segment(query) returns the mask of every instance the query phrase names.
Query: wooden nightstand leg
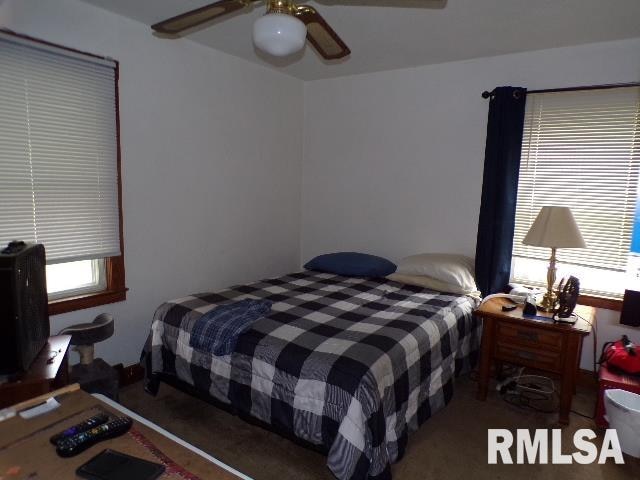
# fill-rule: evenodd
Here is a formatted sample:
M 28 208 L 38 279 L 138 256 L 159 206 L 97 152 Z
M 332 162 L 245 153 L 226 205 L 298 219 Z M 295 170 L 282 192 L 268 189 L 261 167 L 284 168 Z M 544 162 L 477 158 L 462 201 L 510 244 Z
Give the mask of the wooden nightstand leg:
M 578 367 L 581 338 L 571 335 L 567 341 L 567 348 L 564 368 L 561 381 L 559 423 L 564 424 L 569 424 L 569 418 L 573 396 L 575 391 L 577 372 Z
M 576 370 L 576 380 L 574 383 L 574 387 L 573 391 L 574 395 L 577 394 L 578 374 L 579 376 L 580 368 L 580 361 L 582 357 L 583 345 L 583 340 L 580 340 L 579 342 L 577 359 Z
M 564 376 L 562 382 L 560 397 L 559 423 L 566 425 L 570 423 L 569 418 L 573 394 L 573 384 L 569 381 L 568 377 Z
M 478 384 L 477 399 L 482 401 L 486 400 L 491 367 L 491 363 L 492 357 L 494 336 L 492 332 L 493 326 L 493 322 L 486 318 L 483 321 L 483 329 L 481 355 L 480 362 Z

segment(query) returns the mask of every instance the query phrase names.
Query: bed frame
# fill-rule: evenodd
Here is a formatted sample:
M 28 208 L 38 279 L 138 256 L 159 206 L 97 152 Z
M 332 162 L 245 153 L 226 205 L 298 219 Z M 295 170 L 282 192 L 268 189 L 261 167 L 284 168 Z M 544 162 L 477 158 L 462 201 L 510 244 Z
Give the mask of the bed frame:
M 289 440 L 298 445 L 321 454 L 327 457 L 328 452 L 328 448 L 308 442 L 295 436 L 285 429 L 269 424 L 237 410 L 233 405 L 222 402 L 214 398 L 191 385 L 179 379 L 172 375 L 164 373 L 157 373 L 147 377 L 145 372 L 144 388 L 147 393 L 155 397 L 159 391 L 160 383 L 164 383 L 186 394 L 199 399 L 231 414 L 240 418 L 246 422 L 279 435 Z

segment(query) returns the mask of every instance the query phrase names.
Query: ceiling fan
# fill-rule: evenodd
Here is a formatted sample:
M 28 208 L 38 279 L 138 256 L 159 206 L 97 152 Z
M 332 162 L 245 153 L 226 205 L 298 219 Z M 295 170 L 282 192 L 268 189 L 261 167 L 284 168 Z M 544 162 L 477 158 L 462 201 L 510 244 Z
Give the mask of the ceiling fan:
M 256 47 L 274 56 L 286 56 L 303 49 L 306 38 L 311 43 L 322 57 L 328 60 L 343 58 L 350 54 L 350 49 L 312 5 L 296 5 L 292 0 L 267 0 L 267 12 L 254 23 L 253 38 Z M 155 24 L 151 27 L 154 31 L 164 34 L 175 35 L 199 25 L 249 7 L 265 0 L 219 0 L 219 1 L 173 17 Z

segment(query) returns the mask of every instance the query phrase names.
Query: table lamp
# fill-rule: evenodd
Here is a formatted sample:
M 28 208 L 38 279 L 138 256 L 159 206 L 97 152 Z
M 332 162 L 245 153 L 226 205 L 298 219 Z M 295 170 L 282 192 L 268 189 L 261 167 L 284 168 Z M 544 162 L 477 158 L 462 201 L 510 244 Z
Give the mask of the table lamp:
M 585 248 L 586 245 L 569 207 L 551 206 L 543 206 L 522 242 L 526 245 L 551 248 L 551 255 L 547 275 L 547 290 L 539 307 L 542 311 L 549 312 L 554 311 L 557 301 L 557 297 L 553 289 L 556 279 L 556 248 Z

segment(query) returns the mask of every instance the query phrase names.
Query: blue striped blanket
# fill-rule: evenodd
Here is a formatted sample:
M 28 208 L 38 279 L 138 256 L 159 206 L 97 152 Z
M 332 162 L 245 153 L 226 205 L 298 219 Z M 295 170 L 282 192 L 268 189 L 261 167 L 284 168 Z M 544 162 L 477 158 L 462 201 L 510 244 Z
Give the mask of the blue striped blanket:
M 231 354 L 234 350 L 239 336 L 253 325 L 253 323 L 269 314 L 273 303 L 267 300 L 257 300 L 245 299 L 239 301 L 219 306 L 209 311 L 196 321 L 190 336 L 189 344 L 193 348 L 212 353 L 219 356 Z

